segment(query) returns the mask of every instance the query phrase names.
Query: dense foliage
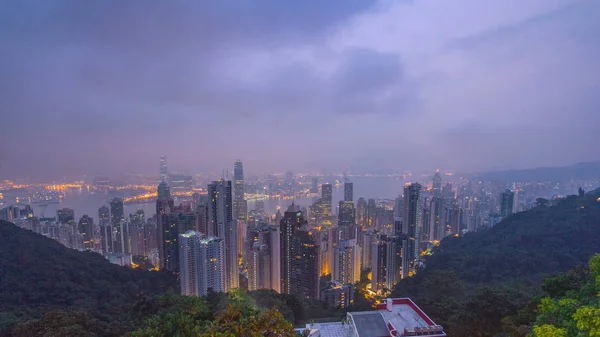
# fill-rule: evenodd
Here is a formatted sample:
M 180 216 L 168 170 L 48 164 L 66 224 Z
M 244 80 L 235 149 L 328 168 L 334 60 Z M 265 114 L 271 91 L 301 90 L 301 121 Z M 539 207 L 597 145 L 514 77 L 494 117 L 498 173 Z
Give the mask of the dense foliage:
M 177 282 L 175 277 L 166 273 L 142 271 L 111 264 L 99 254 L 68 249 L 55 241 L 16 226 L 8 222 L 0 221 L 0 330 L 8 330 L 21 322 L 40 317 L 44 314 L 53 310 L 80 311 L 101 320 L 114 322 L 116 326 L 122 323 L 127 327 L 129 320 L 126 313 L 130 312 L 140 296 L 176 291 Z
M 578 268 L 568 273 L 551 277 L 544 281 L 542 286 L 547 295 L 540 300 L 538 306 L 539 312 L 533 330 L 533 337 L 551 337 L 570 336 L 574 337 L 595 336 L 600 336 L 600 255 L 596 254 L 589 262 L 589 268 Z
M 132 331 L 134 336 L 196 336 L 198 331 L 216 336 L 228 336 L 237 334 L 269 336 L 273 333 L 284 337 L 294 324 L 300 324 L 315 319 L 340 319 L 342 313 L 318 301 L 300 301 L 294 295 L 279 294 L 271 290 L 259 290 L 250 292 L 236 291 L 228 294 L 212 293 L 206 298 L 192 298 L 176 295 L 178 283 L 175 276 L 167 273 L 122 267 L 110 263 L 99 254 L 68 249 L 55 241 L 17 227 L 10 223 L 0 221 L 0 336 L 30 337 L 35 336 L 121 336 Z
M 526 336 L 530 331 L 537 312 L 536 302 L 543 293 L 541 286 L 543 280 L 553 274 L 565 272 L 579 265 L 584 265 L 600 246 L 600 203 L 597 199 L 600 193 L 596 191 L 581 197 L 571 196 L 551 207 L 541 206 L 509 217 L 491 229 L 469 234 L 462 237 L 450 237 L 443 240 L 440 246 L 426 261 L 426 268 L 413 277 L 402 281 L 396 286 L 393 296 L 410 296 L 437 322 L 443 325 L 450 336 L 495 336 L 504 333 L 510 336 Z

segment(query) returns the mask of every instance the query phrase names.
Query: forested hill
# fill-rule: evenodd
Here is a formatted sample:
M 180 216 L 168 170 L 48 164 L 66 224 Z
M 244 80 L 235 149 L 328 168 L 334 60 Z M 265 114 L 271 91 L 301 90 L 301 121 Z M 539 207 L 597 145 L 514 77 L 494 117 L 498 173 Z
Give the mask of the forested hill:
M 412 278 L 400 282 L 394 291 L 395 296 L 410 296 L 437 322 L 443 325 L 451 336 L 494 336 L 503 330 L 518 329 L 514 324 L 526 323 L 509 317 L 516 315 L 534 301 L 535 296 L 541 294 L 541 281 L 551 274 L 565 272 L 578 265 L 585 265 L 591 256 L 600 250 L 600 191 L 596 190 L 581 197 L 571 196 L 551 207 L 537 207 L 531 210 L 512 215 L 491 229 L 469 234 L 462 237 L 450 237 L 442 241 L 441 245 L 426 261 L 426 268 Z
M 136 270 L 112 264 L 97 253 L 81 252 L 67 248 L 55 241 L 27 230 L 22 229 L 11 223 L 0 221 L 0 331 L 9 329 L 17 323 L 41 316 L 52 309 L 83 311 L 97 317 L 109 320 L 117 316 L 126 319 L 123 313 L 129 312 L 140 296 L 162 293 L 169 289 L 176 291 L 177 282 L 174 276 L 165 273 Z

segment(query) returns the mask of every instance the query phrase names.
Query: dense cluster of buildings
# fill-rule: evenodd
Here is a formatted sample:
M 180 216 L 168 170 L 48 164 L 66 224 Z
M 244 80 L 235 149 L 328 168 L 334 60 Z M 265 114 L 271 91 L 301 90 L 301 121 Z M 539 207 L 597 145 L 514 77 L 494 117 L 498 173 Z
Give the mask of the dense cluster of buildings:
M 348 307 L 354 302 L 355 284 L 365 278 L 369 279 L 368 292 L 385 296 L 402 279 L 410 276 L 423 266 L 421 258 L 447 236 L 456 235 L 494 225 L 501 219 L 533 203 L 514 192 L 519 188 L 499 189 L 483 182 L 469 182 L 455 186 L 450 182 L 444 183 L 439 171 L 425 184 L 415 182 L 406 184 L 401 195 L 393 201 L 355 198 L 353 181 L 344 176 L 342 200 L 334 204 L 332 183 L 319 183 L 319 177 L 312 177 L 308 191 L 317 196 L 309 207 L 301 207 L 292 202 L 287 209 L 271 214 L 266 211 L 264 201 L 257 200 L 250 211 L 245 197 L 246 186 L 242 161 L 235 161 L 232 180 L 220 179 L 209 183 L 203 196 L 197 193 L 185 204 L 175 205 L 173 190 L 190 190 L 191 176 L 169 175 L 165 156 L 160 161 L 161 182 L 157 186 L 156 214 L 147 219 L 142 210 L 125 216 L 122 198 L 113 198 L 108 205 L 99 208 L 97 222 L 86 214 L 75 220 L 74 209 L 64 208 L 57 211 L 56 218 L 36 218 L 30 206 L 22 208 L 10 206 L 0 210 L 0 219 L 16 222 L 21 226 L 54 239 L 68 247 L 102 253 L 113 263 L 129 265 L 135 255 L 146 257 L 156 268 L 171 271 L 179 276 L 182 295 L 204 296 L 211 292 L 224 292 L 234 288 L 269 289 L 307 299 L 321 300 L 333 307 Z M 343 328 L 350 334 L 342 336 L 364 336 L 364 326 L 375 324 L 383 336 L 394 331 L 406 336 L 417 335 L 419 331 L 441 336 L 439 329 L 409 299 L 392 299 L 375 316 L 367 318 L 368 314 L 350 313 Z M 311 336 L 330 336 L 325 332 L 335 330 L 334 325 L 310 326 Z M 287 193 L 294 194 L 294 177 L 289 171 L 279 189 Z M 407 321 L 418 322 L 417 326 L 394 318 L 395 313 Z

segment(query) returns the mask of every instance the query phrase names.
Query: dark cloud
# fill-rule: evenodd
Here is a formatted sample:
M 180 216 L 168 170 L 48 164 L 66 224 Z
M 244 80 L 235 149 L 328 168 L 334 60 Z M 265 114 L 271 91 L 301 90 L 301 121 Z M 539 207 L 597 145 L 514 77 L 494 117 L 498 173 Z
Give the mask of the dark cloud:
M 476 0 L 461 0 L 461 6 L 431 1 L 260 1 L 230 0 L 186 2 L 34 0 L 0 2 L 0 109 L 2 121 L 0 178 L 21 174 L 40 175 L 127 170 L 154 173 L 158 154 L 167 153 L 175 170 L 220 169 L 241 156 L 251 171 L 319 169 L 353 165 L 359 168 L 434 168 L 444 164 L 455 169 L 477 169 L 502 166 L 545 165 L 600 156 L 591 141 L 591 125 L 600 125 L 597 94 L 600 82 L 598 2 L 546 0 L 511 1 L 484 6 Z M 548 147 L 559 147 L 564 138 L 573 150 L 548 151 Z

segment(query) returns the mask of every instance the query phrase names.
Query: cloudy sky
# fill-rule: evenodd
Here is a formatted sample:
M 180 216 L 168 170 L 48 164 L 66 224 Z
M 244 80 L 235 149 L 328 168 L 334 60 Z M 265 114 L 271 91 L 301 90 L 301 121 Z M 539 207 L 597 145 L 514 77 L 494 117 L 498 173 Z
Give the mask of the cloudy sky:
M 283 1 L 279 0 L 153 1 L 60 0 L 18 1 L 0 0 L 0 108 L 2 131 L 0 137 L 0 177 L 115 172 L 157 172 L 159 154 L 168 154 L 171 169 L 190 172 L 229 168 L 235 159 L 242 158 L 248 171 L 255 173 L 284 170 L 399 169 L 428 170 L 477 170 L 560 165 L 600 159 L 600 0 L 416 0 L 390 1 L 329 0 Z

